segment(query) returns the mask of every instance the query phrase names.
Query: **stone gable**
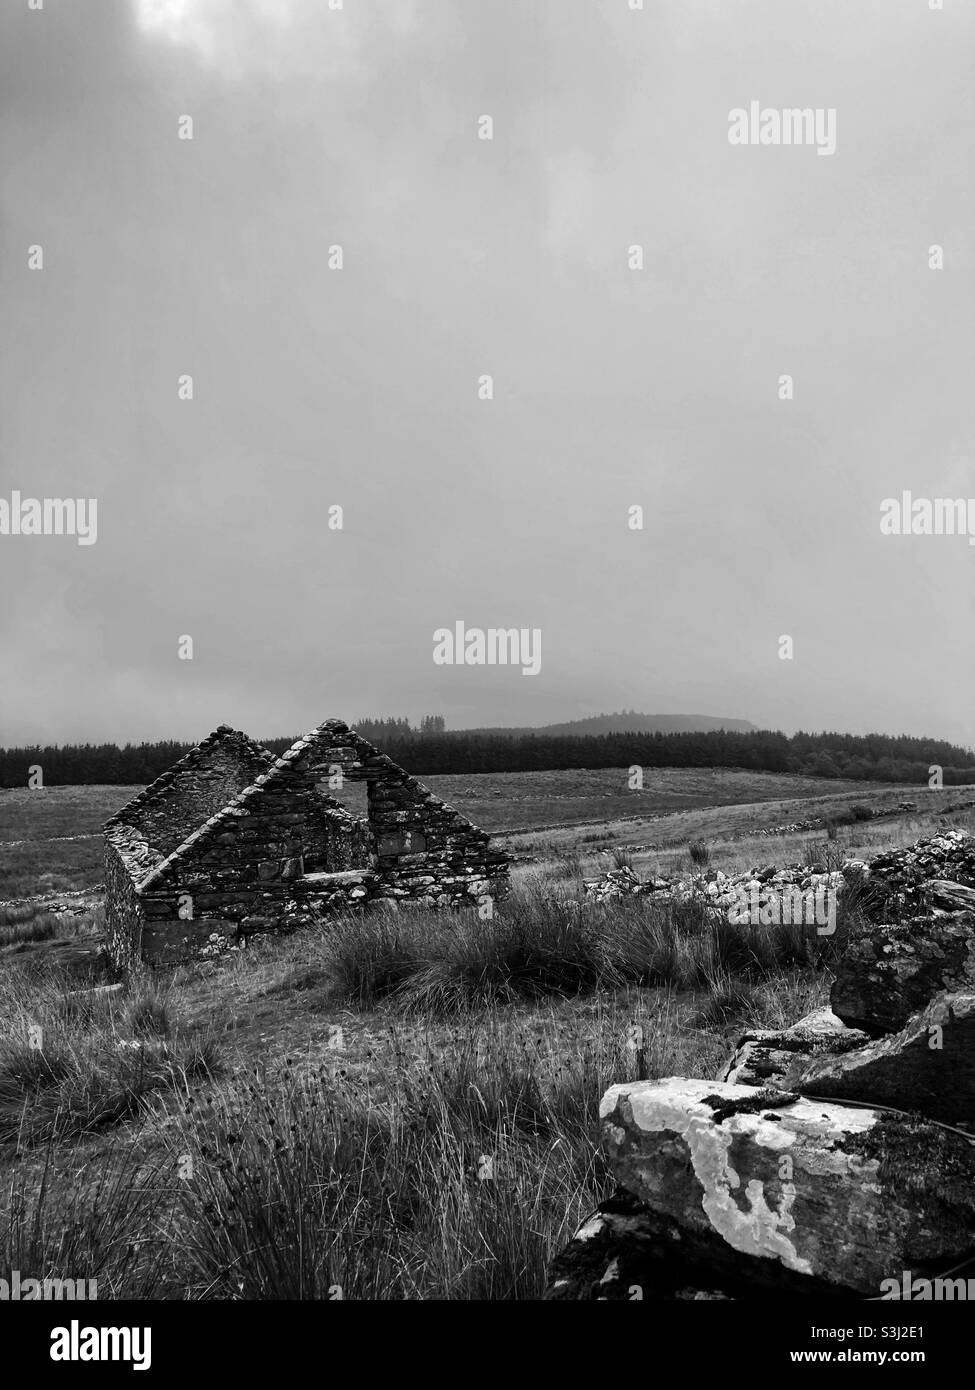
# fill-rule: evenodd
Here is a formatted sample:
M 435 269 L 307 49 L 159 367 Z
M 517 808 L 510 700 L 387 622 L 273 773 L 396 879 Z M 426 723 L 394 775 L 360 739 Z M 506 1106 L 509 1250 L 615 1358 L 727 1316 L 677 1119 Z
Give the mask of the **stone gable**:
M 472 904 L 506 889 L 508 860 L 477 827 L 338 720 L 328 720 L 275 759 L 239 734 L 231 746 L 222 728 L 108 823 L 106 877 L 111 954 L 120 968 L 140 959 L 160 963 L 217 953 L 243 944 L 251 934 L 282 930 L 333 911 L 383 900 L 433 906 Z M 366 817 L 354 815 L 338 799 L 348 784 L 366 783 Z M 254 779 L 235 787 L 246 767 Z

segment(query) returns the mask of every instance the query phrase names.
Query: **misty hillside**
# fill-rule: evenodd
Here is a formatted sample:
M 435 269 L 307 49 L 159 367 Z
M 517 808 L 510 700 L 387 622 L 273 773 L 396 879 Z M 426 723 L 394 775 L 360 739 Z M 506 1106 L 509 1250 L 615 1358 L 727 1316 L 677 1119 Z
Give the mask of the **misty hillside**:
M 486 734 L 515 736 L 533 734 L 555 737 L 597 735 L 637 732 L 659 732 L 664 734 L 724 730 L 731 732 L 756 732 L 757 726 L 747 720 L 689 714 L 662 715 L 641 713 L 634 711 L 622 711 L 618 713 L 596 715 L 577 720 L 543 726 L 520 728 L 493 727 L 472 731 Z

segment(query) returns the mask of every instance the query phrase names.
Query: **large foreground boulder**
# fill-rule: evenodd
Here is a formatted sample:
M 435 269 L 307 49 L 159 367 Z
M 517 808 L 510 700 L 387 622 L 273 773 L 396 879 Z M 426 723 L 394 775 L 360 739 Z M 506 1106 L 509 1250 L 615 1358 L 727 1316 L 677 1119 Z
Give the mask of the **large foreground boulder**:
M 797 1090 L 809 1095 L 843 1098 L 915 1111 L 950 1124 L 975 1127 L 975 992 L 960 994 L 944 993 L 911 1019 L 901 1031 L 840 1055 L 821 1054 L 791 1074 Z
M 851 941 L 837 965 L 831 993 L 831 1009 L 846 1024 L 875 1036 L 900 1030 L 912 1016 L 943 992 L 964 993 L 975 989 L 975 913 L 964 911 L 953 914 L 913 919 L 892 925 L 879 926 Z
M 743 1281 L 765 1285 L 770 1267 L 778 1271 L 783 1291 L 830 1289 L 878 1297 L 882 1280 L 910 1269 L 942 1268 L 975 1249 L 975 1148 L 966 1139 L 918 1118 L 802 1098 L 777 1091 L 679 1077 L 613 1086 L 600 1106 L 604 1146 L 618 1182 L 652 1213 L 676 1225 L 682 1238 L 720 1249 L 725 1266 L 732 1261 Z

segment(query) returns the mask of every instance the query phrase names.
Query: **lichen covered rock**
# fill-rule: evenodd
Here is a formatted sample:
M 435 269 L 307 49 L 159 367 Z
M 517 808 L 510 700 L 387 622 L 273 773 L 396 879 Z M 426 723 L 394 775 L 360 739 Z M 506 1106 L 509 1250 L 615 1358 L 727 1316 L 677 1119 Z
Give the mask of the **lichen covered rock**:
M 828 1007 L 816 1011 L 786 1030 L 752 1030 L 744 1034 L 737 1044 L 734 1054 L 719 1074 L 719 1080 L 741 1085 L 772 1086 L 789 1091 L 815 1058 L 843 1055 L 866 1044 L 870 1039 L 865 1032 L 847 1027 Z
M 966 1140 L 924 1120 L 802 1098 L 778 1091 L 677 1077 L 613 1086 L 600 1106 L 604 1147 L 617 1181 L 651 1212 L 675 1222 L 683 1234 L 719 1245 L 745 1278 L 764 1283 L 771 1262 L 795 1288 L 807 1281 L 810 1293 L 823 1287 L 876 1297 L 883 1279 L 908 1267 L 916 1269 L 965 1256 L 975 1245 L 975 1149 Z
M 836 967 L 836 975 L 831 992 L 831 1006 L 835 1014 L 849 1026 L 876 1036 L 902 1029 L 913 1014 L 926 1007 L 933 998 L 943 992 L 964 993 L 975 989 L 975 913 L 965 911 L 947 915 L 916 918 L 895 924 L 879 926 L 851 941 Z

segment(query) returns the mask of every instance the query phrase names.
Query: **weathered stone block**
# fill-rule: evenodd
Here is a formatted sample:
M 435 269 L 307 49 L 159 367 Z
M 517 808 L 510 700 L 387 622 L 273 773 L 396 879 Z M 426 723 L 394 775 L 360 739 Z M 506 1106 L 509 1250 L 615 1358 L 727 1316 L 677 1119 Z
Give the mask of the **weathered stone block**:
M 830 1009 L 824 1008 L 813 1012 L 787 1030 L 755 1030 L 745 1033 L 738 1043 L 732 1057 L 719 1074 L 719 1080 L 741 1085 L 764 1086 L 771 1085 L 783 1090 L 793 1089 L 796 1079 L 816 1056 L 846 1053 L 869 1042 L 869 1035 L 862 1031 L 848 1028 Z
M 929 1123 L 873 1110 L 804 1100 L 780 1092 L 679 1077 L 614 1086 L 605 1094 L 600 1109 L 604 1147 L 617 1180 L 649 1209 L 677 1223 L 682 1232 L 716 1241 L 748 1270 L 771 1261 L 785 1271 L 843 1291 L 878 1296 L 884 1278 L 964 1256 L 975 1248 L 975 1149 L 965 1139 Z

